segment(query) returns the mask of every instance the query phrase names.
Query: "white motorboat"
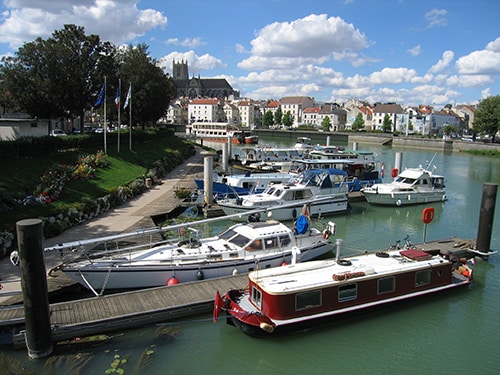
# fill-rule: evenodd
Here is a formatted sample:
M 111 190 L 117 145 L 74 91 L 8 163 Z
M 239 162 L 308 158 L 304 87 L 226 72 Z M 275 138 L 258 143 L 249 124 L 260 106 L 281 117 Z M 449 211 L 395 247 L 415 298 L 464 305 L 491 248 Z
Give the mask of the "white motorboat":
M 444 176 L 435 174 L 433 172 L 422 167 L 416 168 L 408 168 L 398 174 L 392 182 L 375 184 L 370 187 L 366 187 L 361 190 L 368 203 L 376 205 L 389 205 L 396 206 L 420 204 L 436 202 L 443 202 L 447 200 L 444 182 Z
M 176 239 L 155 244 L 130 245 L 126 248 L 96 252 L 87 249 L 101 243 L 106 245 L 123 242 L 126 236 L 141 235 L 148 236 L 152 232 L 159 231 L 165 228 L 81 241 L 58 245 L 45 250 L 55 250 L 61 253 L 67 249 L 72 256 L 80 250 L 84 252 L 81 257 L 63 263 L 56 268 L 98 295 L 97 290 L 120 289 L 135 289 L 161 286 L 247 273 L 253 270 L 279 266 L 292 261 L 308 261 L 330 252 L 334 248 L 326 234 L 334 232 L 334 224 L 330 222 L 323 232 L 310 226 L 310 222 L 306 215 L 297 220 L 295 228 L 290 228 L 284 224 L 274 220 L 262 222 L 251 222 L 235 224 L 219 234 L 208 238 L 180 237 Z M 186 232 L 194 232 L 184 229 L 214 219 L 207 219 L 192 223 L 186 223 L 168 227 Z
M 212 187 L 212 191 L 216 199 L 217 200 L 225 198 L 234 198 L 252 193 L 262 193 L 269 184 L 284 183 L 297 176 L 293 174 L 276 172 L 268 173 L 254 173 L 248 172 L 243 174 L 237 174 L 221 175 L 215 174 L 213 178 Z M 204 190 L 204 179 L 194 179 L 198 189 Z
M 308 170 L 301 173 L 296 180 L 283 184 L 274 184 L 269 186 L 261 193 L 248 195 L 234 199 L 227 199 L 219 200 L 218 204 L 226 215 L 230 215 L 234 220 L 246 221 L 250 213 L 257 209 L 266 209 L 267 215 L 276 220 L 284 221 L 296 219 L 305 203 L 310 209 L 310 216 L 322 216 L 345 212 L 349 209 L 347 187 L 345 183 L 346 172 L 334 169 L 327 170 Z

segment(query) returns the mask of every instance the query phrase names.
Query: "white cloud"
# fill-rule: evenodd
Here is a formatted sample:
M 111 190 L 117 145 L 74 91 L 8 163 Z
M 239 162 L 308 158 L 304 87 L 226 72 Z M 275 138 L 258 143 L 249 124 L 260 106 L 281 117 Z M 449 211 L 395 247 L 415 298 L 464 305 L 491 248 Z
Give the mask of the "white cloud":
M 435 9 L 435 8 L 425 14 L 425 17 L 428 22 L 427 28 L 442 27 L 447 26 L 447 20 L 445 16 L 448 14 L 447 10 L 443 9 Z
M 441 59 L 433 66 L 429 69 L 429 73 L 437 73 L 449 66 L 454 57 L 454 52 L 449 50 L 448 50 L 443 53 L 443 54 Z
M 202 71 L 207 70 L 218 68 L 224 68 L 225 66 L 221 60 L 213 56 L 206 54 L 200 56 L 196 54 L 193 50 L 186 52 L 173 52 L 158 59 L 158 63 L 166 72 L 172 73 L 172 64 L 174 60 L 179 61 L 183 60 L 188 62 L 189 74 L 191 75 L 199 73 Z
M 139 10 L 136 5 L 138 0 L 80 0 L 74 1 L 52 0 L 5 0 L 4 5 L 7 9 L 3 14 L 3 21 L 0 25 L 0 40 L 4 43 L 8 43 L 11 49 L 16 49 L 25 43 L 33 40 L 38 37 L 47 38 L 56 30 L 62 29 L 65 24 L 84 25 L 86 34 L 98 34 L 102 40 L 107 40 L 119 44 L 143 35 L 152 29 L 159 27 L 165 27 L 168 19 L 160 12 L 153 9 Z
M 348 51 L 359 50 L 369 46 L 365 36 L 351 24 L 347 23 L 339 17 L 329 17 L 325 14 L 319 15 L 312 14 L 303 18 L 288 22 L 276 22 L 263 27 L 251 42 L 251 57 L 240 62 L 238 66 L 243 69 L 263 69 L 275 67 L 277 62 L 281 65 L 294 65 L 306 63 L 323 63 L 336 54 L 337 58 L 347 58 L 354 60 L 353 55 L 342 55 Z M 287 63 L 280 63 L 279 60 L 287 60 Z
M 500 74 L 500 52 L 491 47 L 496 46 L 497 49 L 499 44 L 498 39 L 494 42 L 491 42 L 488 46 L 493 49 L 488 49 L 479 51 L 475 51 L 465 56 L 460 57 L 457 61 L 456 64 L 457 71 L 461 74 Z
M 413 56 L 417 56 L 421 54 L 422 50 L 422 49 L 421 45 L 416 45 L 416 46 L 412 48 L 407 50 L 407 52 L 411 54 Z

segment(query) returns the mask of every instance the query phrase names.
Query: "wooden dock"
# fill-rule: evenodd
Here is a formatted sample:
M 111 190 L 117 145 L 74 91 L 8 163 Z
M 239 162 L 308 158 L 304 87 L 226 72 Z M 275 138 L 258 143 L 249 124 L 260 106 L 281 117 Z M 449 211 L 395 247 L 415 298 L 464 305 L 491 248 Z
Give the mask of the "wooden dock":
M 219 290 L 221 294 L 232 288 L 244 288 L 247 284 L 247 274 L 220 278 L 140 290 L 51 304 L 49 308 L 52 331 L 52 340 L 56 342 L 81 337 L 109 332 L 191 316 L 212 311 L 216 291 Z M 25 345 L 24 330 L 24 310 L 23 306 L 0 308 L 0 330 L 4 331 L 8 330 L 12 331 L 14 346 L 21 347 Z M 441 240 L 415 244 L 419 248 L 426 250 L 435 250 L 439 249 L 442 254 L 451 252 L 458 257 L 472 258 L 474 254 L 467 250 L 471 245 L 471 241 L 455 238 Z
M 50 315 L 52 330 L 52 338 L 54 342 L 119 330 L 143 325 L 152 324 L 212 311 L 216 291 L 223 293 L 232 288 L 244 287 L 247 282 L 247 274 L 187 283 L 171 286 L 146 289 L 65 302 L 50 304 Z M 0 308 L 0 329 L 13 329 L 13 343 L 15 347 L 20 347 L 26 344 L 22 330 L 24 325 L 24 306 Z

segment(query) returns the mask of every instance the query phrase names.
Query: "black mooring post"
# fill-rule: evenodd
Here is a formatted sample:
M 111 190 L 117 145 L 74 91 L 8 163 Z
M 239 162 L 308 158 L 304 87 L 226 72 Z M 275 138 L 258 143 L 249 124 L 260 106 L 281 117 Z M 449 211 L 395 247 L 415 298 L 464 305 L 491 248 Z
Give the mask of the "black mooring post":
M 490 250 L 491 239 L 495 209 L 496 199 L 498 184 L 494 183 L 484 183 L 483 188 L 481 205 L 476 244 L 476 250 L 483 252 L 489 252 Z
M 16 222 L 18 240 L 21 277 L 21 283 L 24 306 L 25 324 L 26 326 L 25 337 L 29 358 L 39 358 L 47 356 L 52 353 L 53 348 L 49 308 L 47 280 L 43 250 L 43 228 L 41 219 L 27 219 Z

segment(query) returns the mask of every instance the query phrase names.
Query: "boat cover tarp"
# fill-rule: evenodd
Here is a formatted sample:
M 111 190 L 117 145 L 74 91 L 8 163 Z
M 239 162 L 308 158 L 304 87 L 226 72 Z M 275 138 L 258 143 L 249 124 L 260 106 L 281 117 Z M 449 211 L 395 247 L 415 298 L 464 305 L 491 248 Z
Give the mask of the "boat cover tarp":
M 297 219 L 295 223 L 295 226 L 298 234 L 303 234 L 307 232 L 309 225 L 309 219 L 306 217 L 308 216 L 301 214 Z

